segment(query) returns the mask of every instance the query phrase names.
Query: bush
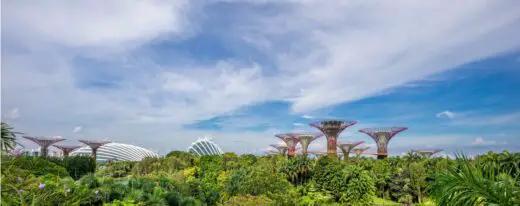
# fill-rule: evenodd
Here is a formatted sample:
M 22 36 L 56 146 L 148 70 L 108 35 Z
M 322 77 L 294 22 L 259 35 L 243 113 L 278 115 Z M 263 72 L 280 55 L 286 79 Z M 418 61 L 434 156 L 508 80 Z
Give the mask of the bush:
M 73 179 L 74 178 L 76 180 L 80 179 L 83 175 L 85 175 L 89 173 L 94 173 L 96 168 L 96 163 L 94 159 L 88 156 L 67 156 L 69 157 L 57 158 L 48 158 L 48 160 L 53 162 L 60 166 L 64 167 L 69 173 Z
M 25 170 L 32 174 L 36 176 L 42 176 L 48 174 L 53 174 L 60 177 L 64 177 L 69 176 L 69 172 L 65 168 L 58 165 L 42 157 L 29 157 L 24 156 L 20 157 L 14 158 L 6 162 L 2 162 L 2 168 L 14 167 Z
M 266 206 L 271 205 L 275 205 L 275 202 L 269 198 L 263 195 L 257 196 L 245 195 L 237 196 L 230 198 L 227 202 L 226 200 L 225 205 L 236 206 L 254 206 L 261 205 Z

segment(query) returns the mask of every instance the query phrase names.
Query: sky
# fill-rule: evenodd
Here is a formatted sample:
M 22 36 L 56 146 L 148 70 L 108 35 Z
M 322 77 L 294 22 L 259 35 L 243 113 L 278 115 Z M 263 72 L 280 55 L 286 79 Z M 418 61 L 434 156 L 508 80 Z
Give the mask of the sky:
M 66 144 L 78 144 L 77 139 L 97 139 L 137 145 L 164 154 L 172 150 L 184 150 L 199 137 L 209 137 L 225 151 L 241 153 L 260 153 L 269 149 L 267 145 L 280 142 L 273 134 L 289 132 L 319 132 L 307 123 L 331 119 L 360 121 L 339 136 L 339 142 L 362 141 L 374 151 L 374 141 L 364 134 L 357 132 L 360 128 L 403 126 L 410 128 L 397 135 L 389 144 L 390 155 L 400 155 L 411 149 L 444 149 L 445 156 L 461 151 L 472 154 L 490 151 L 520 151 L 520 2 L 512 0 L 500 1 L 473 0 L 469 1 L 381 1 L 253 0 L 139 1 L 111 0 L 73 1 L 18 1 L 2 1 L 1 80 L 1 119 L 20 132 L 35 136 L 61 136 L 67 139 Z M 310 145 L 311 151 L 325 151 L 325 137 Z M 37 148 L 34 144 L 21 140 L 28 148 Z

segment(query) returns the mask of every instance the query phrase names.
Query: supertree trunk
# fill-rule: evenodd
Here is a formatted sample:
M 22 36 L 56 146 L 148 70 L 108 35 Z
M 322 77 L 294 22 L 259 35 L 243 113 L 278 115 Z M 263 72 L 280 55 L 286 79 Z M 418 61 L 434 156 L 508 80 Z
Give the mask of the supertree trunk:
M 317 123 L 312 123 L 309 125 L 318 129 L 326 136 L 327 140 L 327 155 L 337 157 L 337 139 L 340 133 L 345 129 L 357 123 L 357 121 L 351 121 L 331 120 L 327 120 L 329 121 L 324 121 Z

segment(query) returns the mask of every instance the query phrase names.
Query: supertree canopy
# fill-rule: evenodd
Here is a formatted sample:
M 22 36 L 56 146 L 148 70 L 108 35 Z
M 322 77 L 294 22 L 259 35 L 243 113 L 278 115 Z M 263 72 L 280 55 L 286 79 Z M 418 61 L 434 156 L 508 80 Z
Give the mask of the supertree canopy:
M 407 129 L 406 127 L 391 127 L 387 128 L 367 128 L 359 130 L 359 131 L 368 135 L 376 142 L 377 146 L 377 154 L 378 152 L 377 158 L 380 159 L 386 158 L 388 156 L 388 152 L 387 150 L 388 144 L 393 137 L 397 134 Z
M 65 140 L 65 139 L 59 136 L 51 137 L 41 137 L 25 136 L 21 136 L 24 138 L 32 141 L 40 146 L 40 155 L 45 157 L 48 153 L 48 147 L 51 145 L 61 141 Z
M 356 161 L 359 161 L 361 154 L 362 154 L 371 147 L 363 147 L 361 148 L 355 148 L 351 150 L 352 152 L 356 154 Z
M 63 152 L 63 156 L 68 156 L 70 152 L 74 151 L 76 149 L 81 147 L 82 146 L 74 145 L 52 145 L 55 147 L 59 149 Z
M 347 128 L 357 123 L 357 121 L 352 121 L 332 120 L 326 120 L 328 121 L 324 121 L 316 123 L 312 123 L 309 125 L 318 129 L 326 136 L 327 140 L 327 151 L 328 155 L 333 156 L 337 156 L 337 138 L 342 131 Z
M 277 137 L 281 139 L 286 144 L 287 148 L 287 155 L 290 157 L 294 157 L 296 154 L 296 147 L 299 141 L 299 139 L 297 138 L 295 133 L 288 133 L 284 134 L 280 134 L 274 135 Z
M 92 158 L 96 161 L 97 153 L 98 148 L 106 144 L 110 143 L 110 141 L 94 140 L 77 140 L 80 142 L 90 147 L 92 151 Z
M 302 154 L 305 156 L 307 156 L 308 152 L 308 148 L 311 142 L 312 142 L 318 138 L 323 136 L 323 134 L 295 134 L 295 136 L 299 141 L 301 145 L 302 149 Z
M 363 141 L 357 141 L 359 142 L 355 142 L 340 144 L 338 145 L 338 149 L 339 147 L 343 153 L 344 157 L 344 161 L 347 162 L 348 162 L 349 156 L 349 154 L 353 148 L 354 149 L 357 146 L 365 142 Z
M 288 148 L 288 147 L 283 145 L 271 144 L 270 146 L 274 148 L 279 152 L 276 153 L 283 155 L 281 156 L 285 156 L 287 154 Z
M 435 150 L 413 150 L 411 151 L 420 155 L 427 156 L 425 157 L 430 157 L 444 150 L 440 149 L 437 149 Z

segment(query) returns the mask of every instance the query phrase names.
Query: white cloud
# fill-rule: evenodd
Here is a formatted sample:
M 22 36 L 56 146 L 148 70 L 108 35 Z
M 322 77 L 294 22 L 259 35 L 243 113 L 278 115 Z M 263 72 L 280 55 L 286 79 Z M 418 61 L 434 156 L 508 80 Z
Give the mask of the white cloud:
M 73 128 L 72 132 L 74 133 L 78 133 L 82 131 L 84 129 L 80 126 L 77 126 Z
M 235 6 L 236 12 L 226 12 L 239 17 L 232 25 L 225 22 L 211 22 L 226 31 L 226 36 L 235 40 L 230 45 L 254 46 L 276 67 L 272 72 L 265 65 L 248 60 L 223 58 L 211 63 L 201 63 L 196 59 L 188 59 L 185 65 L 162 63 L 138 52 L 146 45 L 157 44 L 159 40 L 180 41 L 197 32 L 204 33 L 206 28 L 199 27 L 204 5 L 187 1 L 149 1 L 129 4 L 125 1 L 97 1 L 60 3 L 48 1 L 35 2 L 23 1 L 10 1 L 2 5 L 2 38 L 9 40 L 2 53 L 2 108 L 21 108 L 24 118 L 32 121 L 19 122 L 26 131 L 35 134 L 50 135 L 67 131 L 77 125 L 89 125 L 89 135 L 102 137 L 107 136 L 123 142 L 148 137 L 138 141 L 146 146 L 167 147 L 173 138 L 197 137 L 203 133 L 181 129 L 181 125 L 235 112 L 241 108 L 272 100 L 291 101 L 293 111 L 303 113 L 315 109 L 379 94 L 383 91 L 410 81 L 421 79 L 471 61 L 519 48 L 520 36 L 515 29 L 520 27 L 516 21 L 520 14 L 517 7 L 506 2 L 475 1 L 470 5 L 445 1 L 445 4 L 424 2 L 416 3 L 398 2 L 373 4 L 369 2 L 359 3 L 308 1 L 279 4 L 273 1 L 271 6 L 284 10 L 275 15 Z M 92 70 L 78 67 L 77 59 L 86 57 L 116 65 L 123 65 L 124 78 L 119 82 L 117 89 L 99 89 L 87 90 L 79 86 L 77 70 Z M 267 133 L 224 133 L 222 139 L 243 138 L 264 138 Z M 168 59 L 176 54 L 164 53 L 161 59 Z M 188 140 L 182 140 L 178 144 L 190 145 Z M 103 71 L 93 75 L 104 76 Z M 313 119 L 308 114 L 302 118 Z M 263 139 L 255 143 L 267 143 Z
M 307 119 L 313 119 L 316 117 L 308 115 L 307 115 L 303 115 L 300 117 Z
M 10 110 L 5 114 L 4 115 L 5 118 L 12 119 L 16 119 L 20 117 L 19 109 L 17 108 L 12 108 L 14 109 Z
M 520 48 L 520 43 L 510 44 L 509 38 L 520 40 L 517 29 L 511 29 L 520 25 L 516 20 L 520 15 L 518 7 L 498 2 L 491 4 L 487 1 L 475 1 L 470 7 L 465 3 L 415 2 L 399 1 L 371 3 L 367 2 L 361 3 L 307 1 L 304 3 L 291 5 L 289 10 L 278 15 L 262 16 L 262 25 L 248 25 L 248 32 L 256 36 L 275 37 L 270 42 L 270 53 L 279 58 L 280 69 L 285 72 L 288 80 L 283 83 L 284 88 L 292 88 L 298 93 L 291 98 L 293 112 L 301 112 L 367 97 L 407 82 L 425 78 L 430 75 L 441 72 L 471 61 Z M 294 37 L 295 32 L 302 36 Z
M 301 127 L 306 125 L 302 123 L 293 123 L 294 126 Z
M 446 110 L 447 111 L 440 112 L 436 114 L 437 119 L 438 118 L 445 117 L 451 119 L 455 117 L 456 115 L 456 113 Z
M 472 141 L 472 145 L 479 146 L 485 146 L 494 145 L 497 143 L 494 141 L 487 141 L 483 139 L 485 138 L 479 137 L 477 138 L 476 138 Z
M 49 1 L 41 2 L 17 1 L 5 2 L 3 6 L 4 10 L 3 15 L 5 20 L 2 24 L 5 30 L 9 31 L 8 35 L 15 35 L 29 41 L 26 43 L 49 43 L 72 47 L 79 47 L 122 48 L 130 45 L 135 46 L 165 35 L 179 35 L 187 31 L 188 24 L 186 12 L 190 11 L 190 5 L 188 1 L 159 1 L 155 0 L 129 3 L 125 1 L 94 1 L 81 2 L 53 2 Z

